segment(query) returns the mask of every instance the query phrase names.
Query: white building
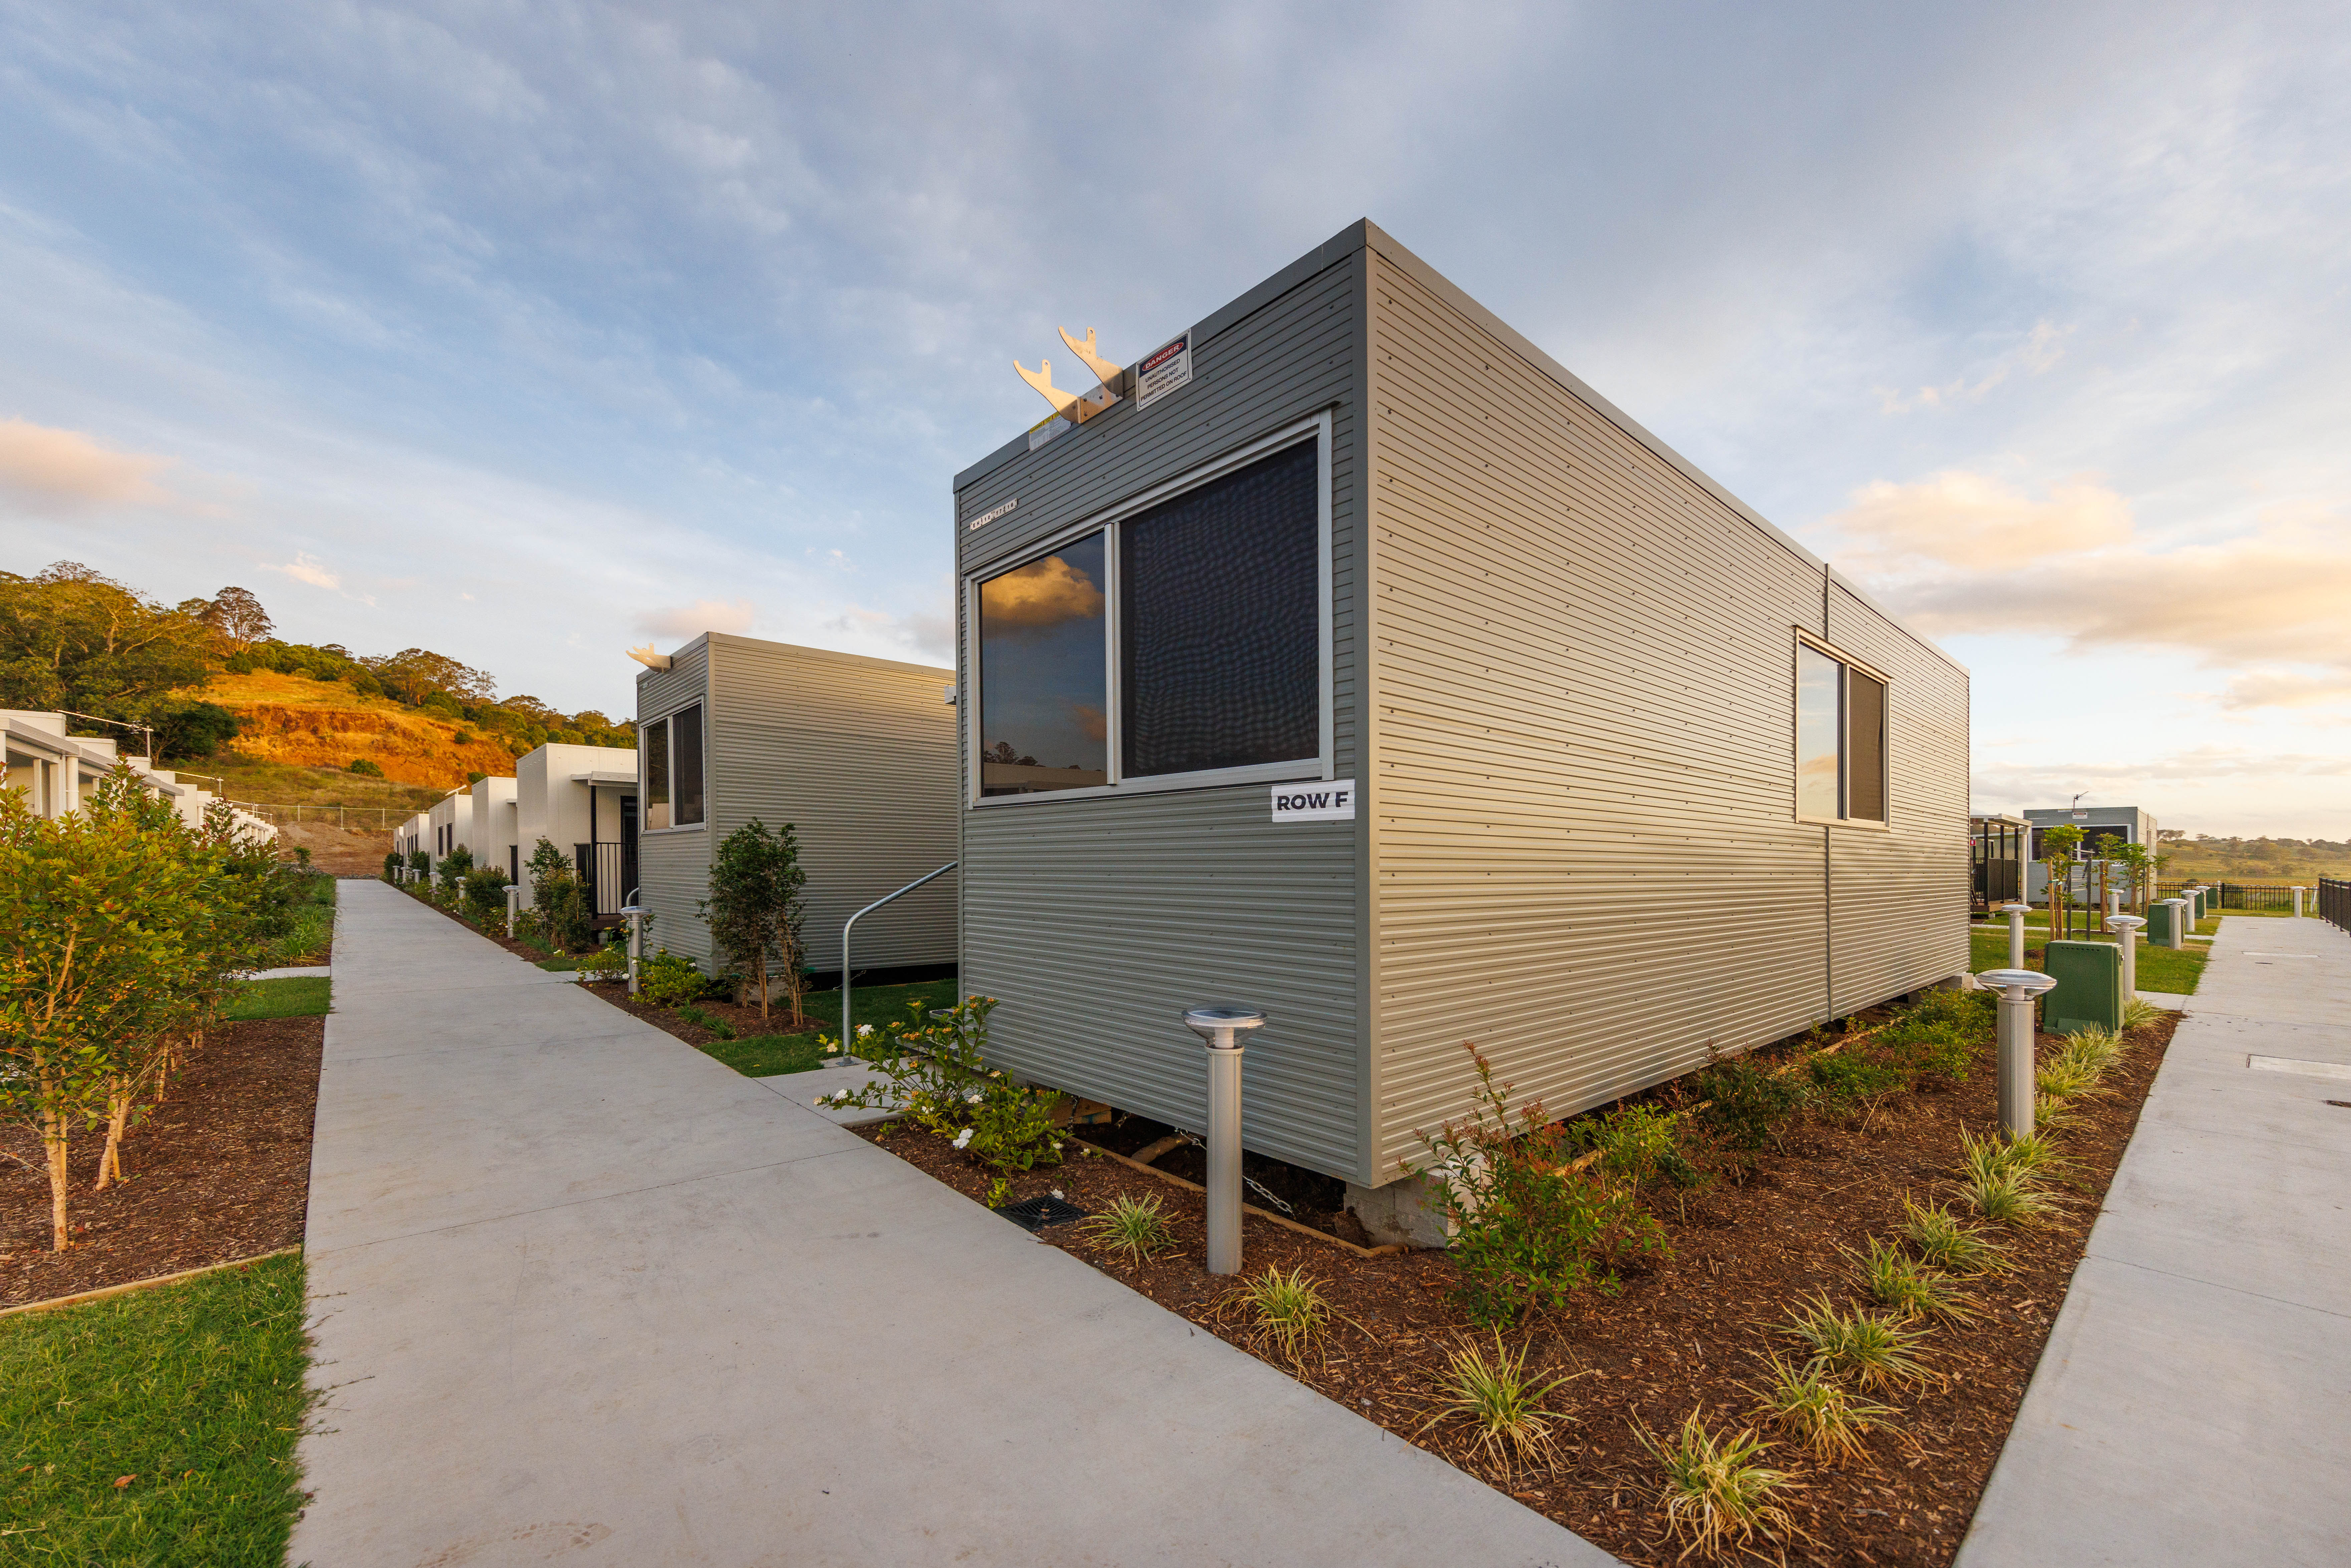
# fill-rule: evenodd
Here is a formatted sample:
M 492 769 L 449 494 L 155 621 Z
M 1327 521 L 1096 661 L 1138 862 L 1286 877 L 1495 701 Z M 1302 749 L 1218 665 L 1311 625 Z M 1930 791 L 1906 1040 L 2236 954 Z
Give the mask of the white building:
M 461 841 L 467 844 L 476 866 L 504 870 L 510 882 L 520 880 L 517 781 L 514 777 L 486 777 L 474 783 L 463 801 Z
M 549 743 L 516 760 L 517 876 L 518 881 L 540 839 L 549 841 L 569 857 L 591 895 L 594 913 L 606 924 L 613 924 L 635 883 L 638 830 L 637 750 Z
M 220 798 L 213 792 L 180 780 L 174 770 L 155 768 L 145 756 L 122 757 L 111 737 L 71 737 L 68 732 L 68 716 L 64 713 L 0 709 L 0 736 L 5 736 L 5 784 L 25 793 L 37 814 L 51 819 L 72 812 L 105 776 L 119 765 L 129 765 L 150 792 L 170 801 L 182 820 L 192 828 L 203 826 L 210 807 Z M 247 831 L 274 839 L 277 829 L 251 813 L 233 808 L 235 821 Z

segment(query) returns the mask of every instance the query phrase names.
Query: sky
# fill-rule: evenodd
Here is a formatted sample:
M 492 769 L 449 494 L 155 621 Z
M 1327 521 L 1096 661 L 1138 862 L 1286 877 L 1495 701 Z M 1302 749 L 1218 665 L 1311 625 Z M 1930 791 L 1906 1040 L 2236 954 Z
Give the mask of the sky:
M 561 707 L 627 712 L 633 644 L 669 648 L 705 628 L 938 664 L 950 651 L 951 477 L 1046 412 L 1011 365 L 1057 356 L 1063 325 L 1126 362 L 1365 215 L 1971 667 L 1976 808 L 2134 803 L 2189 831 L 2351 839 L 2351 10 L 2310 5 L 1332 5 L 758 7 L 733 5 L 0 4 L 0 569 L 78 559 L 171 601 L 234 583 L 258 592 L 290 640 L 445 652 Z

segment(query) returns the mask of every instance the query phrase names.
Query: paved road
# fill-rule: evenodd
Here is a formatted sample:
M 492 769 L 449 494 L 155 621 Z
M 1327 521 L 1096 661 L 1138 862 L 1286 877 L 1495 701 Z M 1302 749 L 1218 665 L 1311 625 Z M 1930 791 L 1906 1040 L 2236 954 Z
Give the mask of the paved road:
M 1586 1565 L 1614 1558 L 1020 1231 L 804 1107 L 505 953 L 385 885 L 343 883 L 306 1236 L 323 1407 L 300 1452 L 314 1500 L 297 1531 L 290 1560 L 328 1568 L 489 1568 L 500 1564 L 1085 1564 Z
M 2210 963 L 2175 1037 L 1958 1562 L 1959 1568 L 2114 1564 L 2341 1568 L 2351 1557 L 2351 1082 L 2325 1070 L 2351 1072 L 2351 937 L 2317 920 L 2225 918 Z

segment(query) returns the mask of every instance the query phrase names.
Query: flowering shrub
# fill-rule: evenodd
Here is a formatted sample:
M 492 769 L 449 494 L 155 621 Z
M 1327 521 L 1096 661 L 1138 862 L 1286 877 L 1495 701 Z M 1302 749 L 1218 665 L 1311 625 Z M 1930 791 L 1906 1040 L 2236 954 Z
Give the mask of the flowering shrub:
M 624 974 L 627 963 L 627 955 L 624 944 L 617 941 L 608 941 L 580 957 L 576 967 L 583 980 L 591 982 L 611 980 Z
M 882 1077 L 862 1091 L 842 1091 L 821 1098 L 825 1104 L 896 1111 L 1000 1172 L 1060 1163 L 1064 1139 L 1051 1118 L 1058 1093 L 1022 1086 L 987 1061 L 987 1017 L 997 1004 L 994 998 L 974 996 L 954 1008 L 925 1013 L 920 1001 L 909 1003 L 909 1018 L 885 1026 L 879 1049 L 860 1030 L 859 1054 L 870 1057 Z M 828 1055 L 840 1050 L 837 1040 L 821 1040 Z
M 697 1000 L 704 995 L 708 982 L 699 968 L 688 958 L 669 953 L 664 946 L 640 967 L 639 993 L 656 1006 L 677 1007 Z
M 1548 1120 L 1538 1101 L 1510 1109 L 1508 1085 L 1495 1085 L 1490 1064 L 1472 1046 L 1469 1050 L 1479 1082 L 1477 1108 L 1466 1122 L 1447 1122 L 1438 1134 L 1423 1137 L 1434 1158 L 1413 1174 L 1426 1176 L 1455 1230 L 1450 1250 L 1460 1275 L 1459 1297 L 1475 1321 L 1504 1326 L 1534 1307 L 1563 1305 L 1573 1293 L 1591 1287 L 1612 1292 L 1619 1285 L 1618 1270 L 1637 1257 L 1661 1255 L 1668 1250 L 1662 1228 L 1622 1180 L 1589 1168 L 1604 1151 L 1578 1157 L 1567 1130 Z

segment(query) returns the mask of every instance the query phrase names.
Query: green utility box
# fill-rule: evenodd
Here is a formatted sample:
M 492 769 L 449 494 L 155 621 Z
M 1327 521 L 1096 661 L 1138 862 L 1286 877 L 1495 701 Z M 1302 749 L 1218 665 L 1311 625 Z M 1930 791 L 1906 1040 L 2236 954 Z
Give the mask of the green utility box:
M 2051 1033 L 2068 1034 L 2091 1027 L 2119 1031 L 2123 1022 L 2122 953 L 2116 944 L 2085 941 L 2052 941 L 2045 948 L 2044 967 L 2058 983 L 2045 995 L 2044 1027 Z
M 2199 922 L 2209 917 L 2211 912 L 2211 902 L 2214 895 L 2212 888 L 2199 887 L 2190 891 L 2189 895 L 2193 902 L 2193 912 L 2195 919 Z
M 2148 904 L 2146 934 L 2149 946 L 2169 947 L 2172 944 L 2172 934 L 2175 917 L 2182 912 L 2181 907 L 2165 900 Z

